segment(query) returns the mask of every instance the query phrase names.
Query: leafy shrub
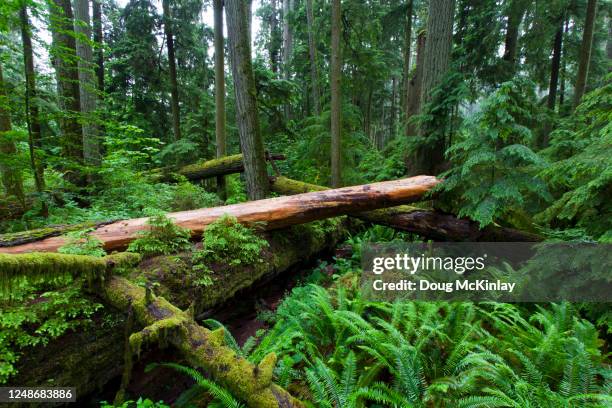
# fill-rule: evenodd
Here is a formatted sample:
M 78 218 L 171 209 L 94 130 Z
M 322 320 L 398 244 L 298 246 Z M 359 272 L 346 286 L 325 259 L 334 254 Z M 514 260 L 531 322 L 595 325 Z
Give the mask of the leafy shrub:
M 141 232 L 141 237 L 133 241 L 128 247 L 128 251 L 141 253 L 146 256 L 157 255 L 167 255 L 179 252 L 190 248 L 190 231 L 174 224 L 172 220 L 163 214 L 158 214 L 150 217 L 147 223 L 150 226 L 149 230 Z
M 174 211 L 180 211 L 217 206 L 221 204 L 221 202 L 215 194 L 207 192 L 201 187 L 186 181 L 176 184 L 170 205 L 170 209 Z
M 83 230 L 79 231 L 69 232 L 66 236 L 68 240 L 68 243 L 59 248 L 58 251 L 60 253 L 78 255 L 87 255 L 99 257 L 105 256 L 106 252 L 103 248 L 103 243 L 97 238 L 90 235 L 90 232 L 94 230 L 93 228 Z
M 218 262 L 224 262 L 231 266 L 246 265 L 263 262 L 261 255 L 262 249 L 268 247 L 268 242 L 255 234 L 254 230 L 239 223 L 236 218 L 228 215 L 224 215 L 214 222 L 207 226 L 202 237 L 202 249 L 198 250 L 193 253 L 192 260 L 193 268 L 198 271 L 209 272 L 210 270 L 207 264 Z

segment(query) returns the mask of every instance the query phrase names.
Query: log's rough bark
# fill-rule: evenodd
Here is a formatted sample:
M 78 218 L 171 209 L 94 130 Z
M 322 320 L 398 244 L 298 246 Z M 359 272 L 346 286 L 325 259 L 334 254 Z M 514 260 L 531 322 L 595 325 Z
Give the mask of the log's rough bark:
M 247 224 L 262 223 L 265 230 L 277 229 L 321 219 L 333 217 L 352 212 L 364 211 L 417 201 L 427 192 L 441 181 L 433 176 L 417 176 L 411 178 L 302 194 L 290 197 L 279 197 L 226 206 L 171 213 L 167 214 L 179 226 L 190 229 L 194 237 L 201 235 L 206 226 L 225 214 L 236 217 L 239 222 Z M 107 251 L 123 249 L 132 241 L 140 236 L 141 232 L 148 229 L 148 217 L 119 221 L 93 230 L 89 235 L 100 240 Z M 51 253 L 67 243 L 64 237 L 51 237 L 43 240 L 13 247 L 0 248 L 0 253 L 19 253 L 37 251 Z
M 254 200 L 265 198 L 269 187 L 267 177 L 265 158 L 264 145 L 259 122 L 256 86 L 252 68 L 250 38 L 250 28 L 247 23 L 251 20 L 246 9 L 247 4 L 242 0 L 226 0 L 225 7 L 227 23 L 228 39 L 236 102 L 236 119 L 239 133 L 241 150 L 244 156 L 246 187 L 249 199 Z
M 358 213 L 349 213 L 350 216 L 371 223 L 389 226 L 395 229 L 417 234 L 425 238 L 441 241 L 470 241 L 493 242 L 537 242 L 543 240 L 541 236 L 532 233 L 509 228 L 492 225 L 480 229 L 478 223 L 467 219 L 458 218 L 451 214 L 447 214 L 432 210 L 425 209 L 404 205 L 394 207 Z M 311 191 L 322 191 L 328 189 L 325 187 L 293 180 L 283 177 L 276 177 L 271 180 L 271 190 L 280 194 L 288 195 L 305 193 Z
M 245 171 L 243 157 L 242 153 L 234 155 L 227 156 L 216 159 L 181 167 L 177 169 L 170 168 L 166 168 L 154 170 L 147 174 L 155 180 L 160 181 L 174 181 L 177 175 L 182 176 L 192 181 L 195 181 L 207 178 L 221 176 Z M 267 154 L 265 158 L 269 161 L 284 160 L 286 156 L 279 154 Z

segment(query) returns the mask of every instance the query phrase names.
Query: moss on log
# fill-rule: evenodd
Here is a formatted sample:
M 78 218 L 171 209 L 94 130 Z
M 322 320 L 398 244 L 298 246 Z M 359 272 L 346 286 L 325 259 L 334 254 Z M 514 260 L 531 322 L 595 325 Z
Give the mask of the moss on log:
M 57 225 L 51 225 L 41 228 L 11 233 L 0 234 L 0 247 L 6 247 L 19 245 L 28 243 L 51 237 L 58 236 L 74 231 L 79 231 L 87 229 L 100 227 L 116 221 L 117 220 L 109 220 L 111 221 L 97 222 L 87 222 L 75 224 Z
M 242 172 L 244 171 L 244 164 L 242 154 L 237 154 L 180 167 L 173 167 L 157 169 L 147 173 L 153 180 L 160 181 L 175 181 L 178 176 L 187 178 L 188 180 L 195 181 L 208 178 Z M 267 161 L 284 160 L 284 155 L 276 154 L 266 156 Z
M 458 218 L 453 215 L 406 205 L 402 205 L 388 208 L 350 214 L 351 216 L 365 221 L 390 227 L 419 235 L 425 238 L 443 241 L 471 241 L 494 242 L 536 242 L 544 240 L 541 236 L 532 233 L 495 225 L 490 225 L 481 229 L 477 223 L 471 220 Z M 280 194 L 291 195 L 314 191 L 325 191 L 326 187 L 316 185 L 281 177 L 273 177 L 271 181 L 271 190 Z

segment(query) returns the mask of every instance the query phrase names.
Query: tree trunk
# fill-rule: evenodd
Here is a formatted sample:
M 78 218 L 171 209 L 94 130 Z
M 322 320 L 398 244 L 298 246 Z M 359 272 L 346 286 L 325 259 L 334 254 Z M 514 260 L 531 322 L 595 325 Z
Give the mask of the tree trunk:
M 414 74 L 409 80 L 406 98 L 406 119 L 405 129 L 407 137 L 416 135 L 418 130 L 415 124 L 409 120 L 420 112 L 420 104 L 422 88 L 422 77 L 425 41 L 426 37 L 425 32 L 420 32 L 417 38 L 416 51 L 416 66 Z
M 414 2 L 413 0 L 408 0 L 404 32 L 403 62 L 402 79 L 402 84 L 401 105 L 403 114 L 406 119 L 409 117 L 408 107 L 410 74 L 411 56 L 412 33 L 412 29 Z
M 99 140 L 100 134 L 94 115 L 97 107 L 97 91 L 96 80 L 94 76 L 93 52 L 89 41 L 91 41 L 91 29 L 89 11 L 89 0 L 74 0 L 75 30 L 79 39 L 76 43 L 76 51 L 78 59 L 78 74 L 80 86 L 80 107 L 83 118 L 82 132 L 83 138 L 83 146 L 84 164 L 91 166 L 99 166 L 101 161 Z
M 610 60 L 612 60 L 612 16 L 609 16 L 608 21 L 608 38 L 606 44 L 606 52 L 608 60 Z M 610 67 L 609 72 L 612 71 L 612 64 L 610 64 L 610 61 L 608 61 L 608 63 Z
M 95 57 L 96 63 L 95 72 L 97 79 L 97 86 L 101 97 L 103 96 L 104 90 L 104 58 L 103 45 L 104 41 L 102 23 L 102 19 L 101 0 L 92 0 L 93 28 L 93 40 L 95 44 Z
M 271 0 L 270 7 L 271 7 L 271 11 L 269 19 L 270 31 L 270 41 L 268 45 L 268 50 L 270 58 L 270 64 L 272 72 L 275 74 L 275 78 L 277 78 L 278 70 L 279 57 L 280 41 L 278 30 L 277 7 L 277 0 Z
M 453 34 L 453 21 L 455 6 L 455 0 L 430 0 L 427 24 L 427 33 L 424 52 L 420 101 L 420 114 L 427 108 L 434 90 L 440 83 L 450 66 L 450 62 Z M 440 138 L 419 148 L 414 159 L 414 174 L 435 174 L 444 162 L 445 139 Z M 418 132 L 422 137 L 427 137 L 426 130 L 421 127 Z
M 505 61 L 510 65 L 509 76 L 510 78 L 514 73 L 517 65 L 517 55 L 519 31 L 520 25 L 524 15 L 526 6 L 524 0 L 512 0 L 508 10 L 506 31 L 505 36 L 505 43 L 503 59 Z
M 392 83 L 391 106 L 391 114 L 389 130 L 388 136 L 383 139 L 383 149 L 386 144 L 387 140 L 395 136 L 396 132 L 397 114 L 397 94 L 398 82 L 397 78 L 394 74 L 392 77 Z
M 418 176 L 411 178 L 309 193 L 288 197 L 280 197 L 226 206 L 171 213 L 167 215 L 179 226 L 190 229 L 194 237 L 200 236 L 206 226 L 226 214 L 236 217 L 240 223 L 260 225 L 267 230 L 277 229 L 321 219 L 333 217 L 349 213 L 372 210 L 420 200 L 425 194 L 441 181 L 431 176 Z M 107 251 L 123 249 L 132 241 L 140 236 L 142 231 L 149 229 L 147 217 L 116 222 L 94 229 L 89 235 L 100 240 Z M 0 248 L 0 253 L 20 253 L 32 251 L 49 252 L 56 251 L 68 241 L 63 237 L 52 237 L 39 241 L 11 247 Z M 225 3 L 228 11 L 232 0 Z
M 180 122 L 179 97 L 177 79 L 173 32 L 171 11 L 170 10 L 170 0 L 162 0 L 164 25 L 168 56 L 169 76 L 170 84 L 171 98 L 172 120 L 174 137 L 175 141 L 181 139 Z
M 581 45 L 577 76 L 574 94 L 573 108 L 578 106 L 584 94 L 588 75 L 593 39 L 594 25 L 596 16 L 597 0 L 588 0 L 586 17 Z
M 265 197 L 269 187 L 268 183 L 263 140 L 260 131 L 257 103 L 257 93 L 252 69 L 251 50 L 246 23 L 247 19 L 244 1 L 240 0 L 226 0 L 225 8 L 226 12 L 229 45 L 236 102 L 236 122 L 238 126 L 241 148 L 244 156 L 246 184 L 248 197 L 252 200 L 257 200 Z
M 331 96 L 331 185 L 336 188 L 342 185 L 341 157 L 342 133 L 342 121 L 341 117 L 342 111 L 342 98 L 341 79 L 342 53 L 340 40 L 341 32 L 341 0 L 332 0 L 331 27 L 331 53 L 330 74 Z
M 49 4 L 53 44 L 51 52 L 56 71 L 60 107 L 66 113 L 60 118 L 59 123 L 62 134 L 62 151 L 64 156 L 78 165 L 83 164 L 83 146 L 82 127 L 78 119 L 80 111 L 80 95 L 78 69 L 76 53 L 76 43 L 74 33 L 73 14 L 70 0 L 52 0 Z M 82 185 L 84 181 L 78 170 L 67 173 L 67 179 L 78 185 Z
M 547 107 L 551 110 L 555 109 L 557 91 L 560 68 L 561 55 L 563 38 L 563 19 L 561 19 L 557 30 L 555 36 L 553 48 L 553 54 L 551 64 L 551 72 L 549 86 L 549 91 L 547 101 Z
M 320 98 L 319 83 L 317 62 L 315 41 L 314 34 L 314 23 L 313 4 L 313 0 L 306 0 L 307 24 L 308 36 L 309 56 L 311 79 L 311 87 L 313 106 L 314 114 L 318 116 L 321 112 L 320 103 Z
M 540 235 L 508 228 L 490 225 L 481 230 L 478 223 L 467 219 L 458 218 L 453 215 L 406 205 L 389 208 L 357 213 L 350 213 L 349 216 L 368 222 L 388 226 L 392 228 L 416 234 L 424 238 L 441 241 L 486 242 L 536 242 L 544 240 Z M 328 188 L 281 177 L 276 177 L 271 182 L 272 191 L 285 195 L 292 195 L 315 191 L 324 191 Z
M 215 54 L 215 125 L 216 147 L 216 157 L 220 158 L 226 155 L 226 142 L 225 123 L 226 119 L 225 112 L 225 89 L 224 66 L 224 49 L 223 26 L 223 0 L 213 0 L 214 16 L 214 32 Z M 226 182 L 225 177 L 221 175 L 217 177 L 217 193 L 222 200 L 227 199 Z
M 26 124 L 27 122 L 30 165 L 34 178 L 36 190 L 41 199 L 45 189 L 44 170 L 44 165 L 41 159 L 37 157 L 38 153 L 42 146 L 41 139 L 41 130 L 37 97 L 33 51 L 31 39 L 29 17 L 25 3 L 20 10 L 20 27 L 23 45 L 24 67 L 25 86 L 26 86 L 25 94 Z M 41 201 L 41 215 L 46 218 L 48 214 L 48 206 L 44 198 Z
M 284 75 L 283 76 L 285 80 L 291 80 L 291 73 L 290 66 L 293 48 L 293 30 L 288 16 L 293 13 L 294 5 L 294 0 L 283 0 L 283 71 Z M 289 120 L 291 115 L 289 102 L 284 105 L 285 119 Z
M 8 108 L 10 105 L 7 94 L 3 77 L 2 67 L 0 64 L 0 153 L 9 160 L 16 155 L 17 151 L 15 143 L 7 133 L 12 130 L 10 114 Z M 0 163 L 0 172 L 4 188 L 8 196 L 15 196 L 24 207 L 25 205 L 25 200 L 21 170 L 18 166 L 13 165 L 9 163 Z
M 564 46 L 562 50 L 561 62 L 560 75 L 560 80 L 559 101 L 558 108 L 561 113 L 564 104 L 565 98 L 566 87 L 567 77 L 567 46 Z M 564 38 L 567 38 L 569 29 L 569 22 L 570 18 L 566 17 L 564 24 Z

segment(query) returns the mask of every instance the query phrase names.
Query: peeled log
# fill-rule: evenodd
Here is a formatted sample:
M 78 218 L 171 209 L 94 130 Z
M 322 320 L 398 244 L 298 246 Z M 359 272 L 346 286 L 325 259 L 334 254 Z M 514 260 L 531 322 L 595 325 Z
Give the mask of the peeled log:
M 529 232 L 493 225 L 480 229 L 478 223 L 468 219 L 462 219 L 450 214 L 403 205 L 394 207 L 359 213 L 349 213 L 354 217 L 372 223 L 389 226 L 395 229 L 417 234 L 425 238 L 441 241 L 502 242 L 536 242 L 544 240 L 541 236 Z M 316 185 L 281 177 L 276 177 L 271 180 L 271 190 L 280 194 L 288 195 L 299 194 L 310 191 L 326 191 L 326 187 Z
M 179 226 L 190 229 L 194 238 L 201 235 L 206 226 L 225 214 L 236 217 L 239 222 L 247 224 L 260 224 L 263 229 L 268 230 L 277 229 L 340 215 L 394 206 L 399 204 L 417 201 L 428 191 L 441 181 L 433 176 L 417 176 L 404 179 L 307 193 L 286 197 L 280 197 L 226 206 L 171 213 L 167 214 Z M 95 229 L 89 234 L 102 242 L 105 250 L 110 251 L 123 249 L 132 241 L 139 237 L 139 233 L 148 229 L 148 217 L 115 222 Z M 47 252 L 55 251 L 66 243 L 65 237 L 52 237 L 39 241 L 11 247 L 0 248 L 0 253 Z
M 244 166 L 242 154 L 238 154 L 189 165 L 178 168 L 164 168 L 154 170 L 148 173 L 154 180 L 161 181 L 175 181 L 175 175 L 186 177 L 188 180 L 193 181 L 219 176 L 242 172 L 244 171 Z M 284 160 L 286 156 L 279 154 L 266 155 L 267 161 Z

